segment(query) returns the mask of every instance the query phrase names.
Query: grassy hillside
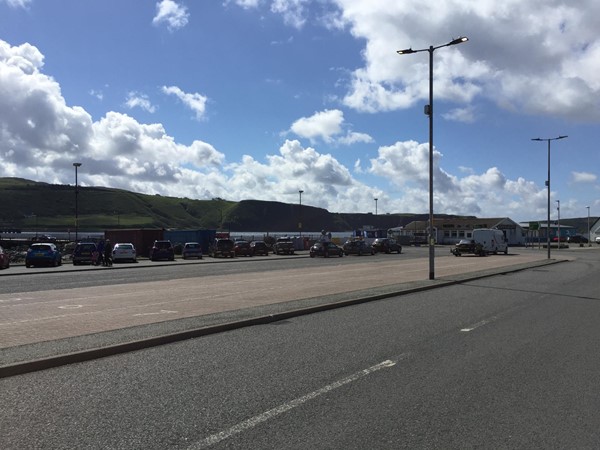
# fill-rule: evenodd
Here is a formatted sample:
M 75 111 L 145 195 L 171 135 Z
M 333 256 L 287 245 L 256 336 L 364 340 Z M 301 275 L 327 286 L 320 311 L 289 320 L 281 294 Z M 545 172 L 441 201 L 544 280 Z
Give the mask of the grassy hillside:
M 118 228 L 143 228 L 218 229 L 235 231 L 296 232 L 301 221 L 303 231 L 314 232 L 323 229 L 330 231 L 347 231 L 368 226 L 384 229 L 404 225 L 415 220 L 421 221 L 429 219 L 427 214 L 387 214 L 383 215 L 339 213 L 331 213 L 324 209 L 310 206 L 269 201 L 247 200 L 236 202 L 216 198 L 211 200 L 197 200 L 141 194 L 119 189 L 80 186 L 78 195 L 79 229 L 89 231 Z M 72 230 L 75 226 L 75 190 L 73 185 L 58 185 L 38 182 L 17 178 L 0 178 L 0 230 L 14 229 L 27 230 Z M 575 226 L 581 234 L 587 231 L 587 218 L 581 219 L 562 219 L 561 224 Z

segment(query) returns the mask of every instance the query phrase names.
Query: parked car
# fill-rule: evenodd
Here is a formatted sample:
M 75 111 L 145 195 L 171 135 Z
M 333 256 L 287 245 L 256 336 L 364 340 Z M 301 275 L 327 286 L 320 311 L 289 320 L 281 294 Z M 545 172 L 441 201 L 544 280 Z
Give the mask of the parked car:
M 269 254 L 269 249 L 267 245 L 264 241 L 251 241 L 250 246 L 252 250 L 252 254 L 255 255 L 263 255 L 268 256 Z
M 236 240 L 234 244 L 234 249 L 236 256 L 244 255 L 245 256 L 251 256 L 253 255 L 251 247 L 249 242 L 245 240 Z
M 560 242 L 567 242 L 567 237 L 565 236 L 560 236 Z M 553 242 L 557 242 L 559 241 L 559 237 L 558 236 L 554 236 L 552 240 Z
M 182 258 L 184 259 L 193 258 L 202 259 L 203 255 L 202 254 L 202 249 L 200 243 L 196 242 L 188 242 L 184 244 L 182 251 Z
M 0 269 L 5 269 L 10 267 L 10 258 L 8 253 L 0 246 Z
M 463 254 L 473 254 L 479 256 L 485 256 L 486 254 L 481 244 L 476 243 L 474 239 L 462 239 L 449 251 L 456 256 L 460 256 Z
M 283 254 L 294 255 L 294 244 L 292 240 L 288 237 L 279 237 L 273 245 L 273 252 L 278 255 Z
M 589 242 L 587 238 L 585 236 L 581 235 L 572 235 L 574 236 L 569 236 L 567 240 L 570 243 L 587 243 Z
M 356 239 L 354 240 L 350 240 L 346 241 L 343 245 L 343 250 L 346 255 L 355 254 L 360 256 L 363 255 L 374 255 L 375 251 L 373 247 L 368 245 L 365 241 Z
M 25 259 L 25 265 L 27 268 L 40 265 L 59 266 L 62 264 L 62 255 L 54 243 L 33 243 L 28 250 Z
M 235 257 L 234 243 L 231 239 L 225 238 L 215 238 L 209 249 L 209 255 L 215 258 L 219 256 L 226 257 Z
M 170 240 L 155 240 L 153 246 L 150 251 L 149 257 L 151 261 L 165 260 L 174 261 L 175 258 L 174 253 L 174 249 L 172 245 Z
M 595 242 L 600 245 L 600 236 L 598 236 L 595 238 Z
M 391 253 L 396 252 L 400 254 L 402 250 L 402 246 L 395 240 L 390 238 L 376 238 L 372 245 L 375 252 L 385 253 L 387 254 Z
M 73 252 L 72 261 L 73 265 L 88 264 L 95 265 L 99 265 L 100 257 L 97 245 L 93 242 L 81 242 L 76 244 L 76 246 Z
M 325 256 L 324 245 L 327 245 L 327 256 L 336 256 L 341 257 L 345 254 L 342 248 L 331 242 L 325 243 L 317 242 L 312 245 L 309 251 L 310 257 Z
M 124 261 L 137 262 L 137 255 L 135 247 L 132 243 L 116 243 L 113 248 L 112 253 L 112 258 L 113 262 Z

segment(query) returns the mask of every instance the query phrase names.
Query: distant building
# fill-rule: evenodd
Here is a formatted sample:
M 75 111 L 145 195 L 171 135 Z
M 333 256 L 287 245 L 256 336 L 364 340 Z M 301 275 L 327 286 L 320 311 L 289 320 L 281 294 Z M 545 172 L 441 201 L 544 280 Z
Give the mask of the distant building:
M 503 231 L 508 241 L 509 245 L 524 245 L 526 241 L 526 233 L 522 226 L 509 218 L 434 218 L 434 238 L 436 243 L 441 244 L 454 244 L 463 239 L 470 239 L 472 236 L 472 230 L 479 228 L 495 228 Z M 427 236 L 428 221 L 414 221 L 403 227 L 390 229 L 391 233 L 407 236 L 408 235 L 413 236 L 422 240 L 424 236 Z M 426 244 L 426 239 L 425 242 L 420 242 Z

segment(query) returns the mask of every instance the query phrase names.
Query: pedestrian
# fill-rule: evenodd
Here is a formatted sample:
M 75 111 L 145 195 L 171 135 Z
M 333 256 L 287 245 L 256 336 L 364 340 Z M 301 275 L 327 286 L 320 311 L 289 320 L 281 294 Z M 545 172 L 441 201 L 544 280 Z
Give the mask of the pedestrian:
M 112 266 L 112 246 L 109 239 L 108 238 L 105 242 L 104 249 L 104 265 L 107 266 Z
M 328 259 L 329 253 L 328 248 L 330 240 L 331 240 L 330 236 L 332 235 L 328 235 L 325 230 L 322 230 L 321 233 L 320 241 L 322 245 L 323 249 L 323 256 Z

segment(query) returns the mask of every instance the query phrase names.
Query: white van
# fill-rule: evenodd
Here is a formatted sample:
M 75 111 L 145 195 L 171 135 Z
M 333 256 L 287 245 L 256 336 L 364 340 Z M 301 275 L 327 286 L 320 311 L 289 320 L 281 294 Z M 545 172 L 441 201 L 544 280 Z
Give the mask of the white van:
M 480 229 L 474 229 L 472 233 L 472 238 L 475 242 L 477 244 L 481 245 L 482 249 L 485 253 L 491 253 L 495 254 L 502 252 L 508 255 L 508 243 L 504 234 L 500 229 L 486 229 L 482 228 Z

